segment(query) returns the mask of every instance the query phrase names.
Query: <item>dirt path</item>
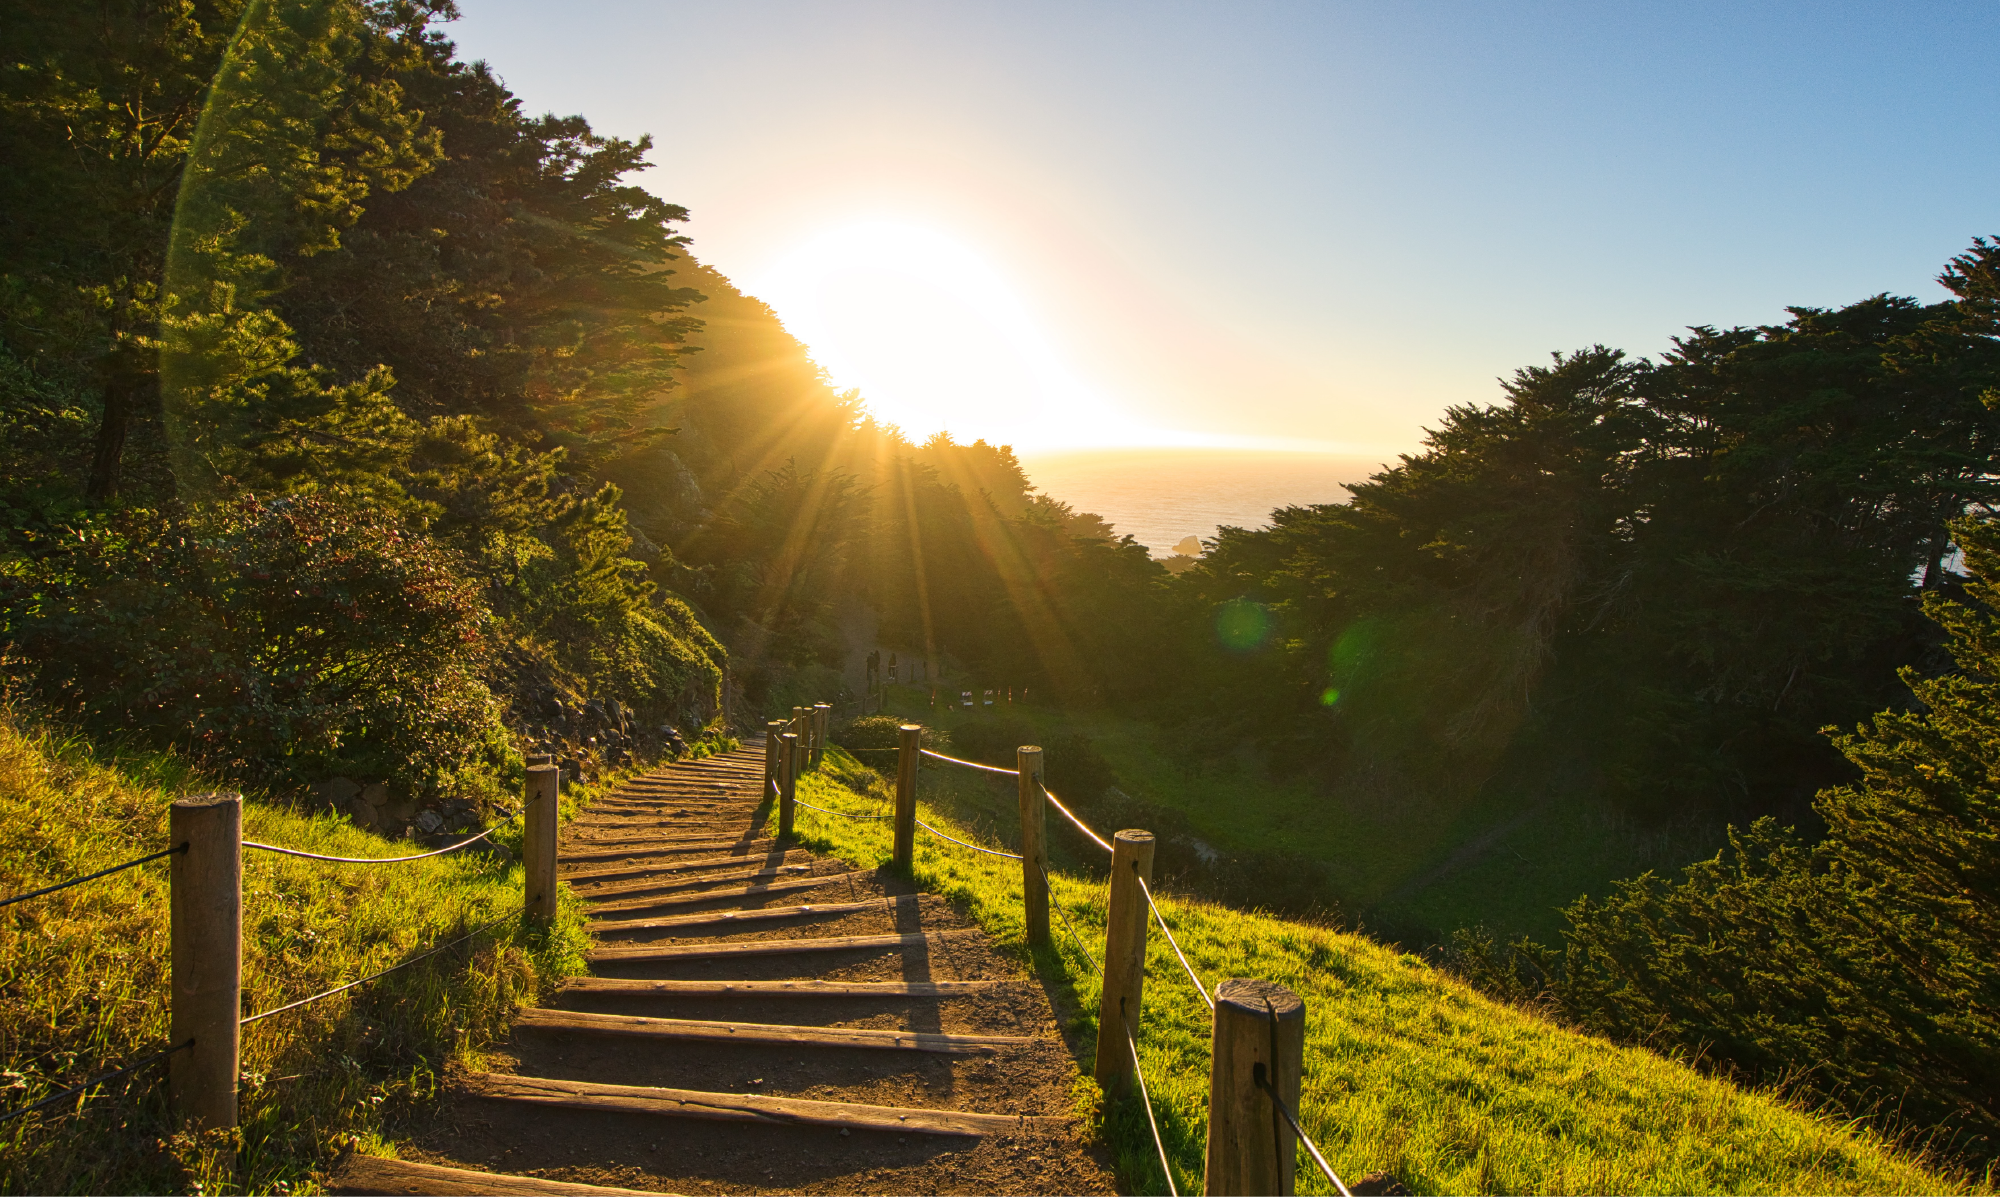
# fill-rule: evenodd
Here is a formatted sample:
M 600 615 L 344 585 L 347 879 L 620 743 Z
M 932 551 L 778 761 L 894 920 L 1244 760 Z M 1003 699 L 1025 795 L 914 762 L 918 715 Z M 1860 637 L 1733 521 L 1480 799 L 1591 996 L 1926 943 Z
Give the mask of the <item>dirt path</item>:
M 400 1149 L 409 1166 L 353 1156 L 336 1171 L 334 1186 L 380 1194 L 493 1194 L 509 1186 L 567 1183 L 569 1195 L 615 1188 L 695 1194 L 1103 1194 L 1115 1189 L 1102 1155 L 1083 1146 L 1067 1116 L 1076 1073 L 1043 990 L 946 902 L 893 877 L 762 838 L 762 748 L 755 747 L 634 778 L 565 829 L 561 871 L 592 909 L 592 976 L 570 980 L 548 1008 L 522 1011 L 496 1071 L 455 1080 L 440 1121 Z M 467 1171 L 533 1177 L 512 1185 Z

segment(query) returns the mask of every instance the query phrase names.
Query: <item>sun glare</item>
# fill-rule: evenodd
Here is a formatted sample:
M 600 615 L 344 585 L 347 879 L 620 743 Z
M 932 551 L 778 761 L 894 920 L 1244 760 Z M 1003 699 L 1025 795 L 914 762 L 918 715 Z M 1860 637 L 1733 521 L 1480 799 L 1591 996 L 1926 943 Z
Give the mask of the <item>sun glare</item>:
M 1020 282 L 966 243 L 933 227 L 906 221 L 869 220 L 826 231 L 782 255 L 749 289 L 772 306 L 791 332 L 806 344 L 837 386 L 859 388 L 872 415 L 919 440 L 943 429 L 962 442 L 977 438 L 1036 450 L 1167 443 L 1176 438 L 1146 426 L 1119 402 L 1079 376 L 1049 336 Z

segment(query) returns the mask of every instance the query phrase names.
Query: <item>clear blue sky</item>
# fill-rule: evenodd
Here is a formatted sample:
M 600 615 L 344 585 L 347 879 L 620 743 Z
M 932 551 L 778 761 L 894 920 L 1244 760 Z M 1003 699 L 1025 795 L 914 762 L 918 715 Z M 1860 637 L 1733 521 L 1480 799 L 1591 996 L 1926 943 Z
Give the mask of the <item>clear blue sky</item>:
M 646 187 L 691 209 L 696 253 L 775 306 L 833 373 L 916 433 L 940 426 L 1034 446 L 1129 441 L 1312 445 L 1359 452 L 1406 450 L 1447 404 L 1494 400 L 1494 378 L 1555 351 L 1600 342 L 1652 355 L 1685 325 L 1775 322 L 1786 304 L 1837 305 L 1883 290 L 1937 299 L 1933 275 L 1975 235 L 2000 233 L 1998 10 L 1992 5 L 1685 4 L 665 3 L 462 0 L 465 17 L 447 28 L 467 57 L 485 57 L 533 111 L 583 112 L 601 131 L 659 139 Z

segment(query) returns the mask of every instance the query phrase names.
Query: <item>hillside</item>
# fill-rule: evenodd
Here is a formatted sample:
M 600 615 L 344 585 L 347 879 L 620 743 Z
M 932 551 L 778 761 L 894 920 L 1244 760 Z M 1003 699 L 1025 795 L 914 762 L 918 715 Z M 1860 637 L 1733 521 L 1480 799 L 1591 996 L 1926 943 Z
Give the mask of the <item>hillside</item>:
M 1341 930 L 1183 899 L 1163 898 L 1162 909 L 1196 970 L 1208 985 L 1227 977 L 1266 978 L 1294 989 L 1309 1006 L 1302 1120 L 1346 1179 L 1385 1169 L 1417 1194 L 1956 1194 L 1969 1186 L 1858 1126 L 1802 1110 L 1771 1093 L 1741 1089 L 1643 1049 L 1615 1046 L 1490 999 L 1416 959 Z M 1140 1051 L 1180 1189 L 1199 1185 L 1206 1105 L 1208 1015 L 1157 932 L 1150 943 Z M 1069 924 L 1057 921 L 1056 950 L 1032 956 L 1072 1023 L 1066 1033 L 1080 1062 L 1094 1054 L 1097 981 L 1071 937 L 1102 947 L 1103 883 L 1087 873 L 1056 872 L 1053 897 Z M 1023 955 L 1019 866 L 919 836 L 915 880 L 959 903 L 1004 945 Z M 823 808 L 857 815 L 883 811 L 885 793 L 878 775 L 837 751 L 827 772 L 804 781 L 800 797 Z M 887 860 L 887 826 L 800 809 L 800 831 L 807 844 L 861 863 Z M 1106 1121 L 1127 1190 L 1155 1194 L 1164 1190 L 1143 1114 L 1130 1102 L 1114 1105 Z M 964 821 L 940 828 L 989 845 L 1003 841 L 967 806 Z M 939 773 L 925 770 L 919 786 L 921 816 L 938 824 Z M 1320 1191 L 1321 1183 L 1301 1155 L 1300 1188 Z

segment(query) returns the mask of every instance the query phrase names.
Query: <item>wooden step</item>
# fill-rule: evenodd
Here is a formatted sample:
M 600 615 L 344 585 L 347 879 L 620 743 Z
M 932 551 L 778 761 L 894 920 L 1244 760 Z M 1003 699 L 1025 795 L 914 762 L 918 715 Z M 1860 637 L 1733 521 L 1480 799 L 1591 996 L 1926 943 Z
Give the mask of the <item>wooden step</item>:
M 740 887 L 729 887 L 677 895 L 669 895 L 653 900 L 634 900 L 617 903 L 596 903 L 585 897 L 591 911 L 595 914 L 646 911 L 686 907 L 721 900 L 743 899 L 790 894 L 850 880 L 870 873 L 856 871 L 783 880 L 765 884 L 752 884 Z
M 985 980 L 891 982 L 854 982 L 817 980 L 707 981 L 626 979 L 591 976 L 566 979 L 559 992 L 592 995 L 614 995 L 642 998 L 748 998 L 771 999 L 809 998 L 832 999 L 881 998 L 944 998 L 967 996 L 1001 985 L 1001 981 Z
M 823 917 L 893 907 L 901 901 L 909 901 L 914 908 L 916 897 L 883 897 L 861 901 L 831 904 L 809 904 L 763 909 L 740 909 L 675 917 L 645 918 L 616 921 L 591 921 L 586 930 L 591 934 L 623 933 L 714 925 L 730 925 L 802 917 Z
M 461 1081 L 464 1092 L 484 1098 L 584 1110 L 765 1124 L 834 1127 L 889 1133 L 981 1137 L 1051 1132 L 1064 1123 L 1057 1118 L 962 1112 L 770 1097 L 753 1094 L 703 1092 L 679 1089 L 601 1084 L 523 1076 L 470 1073 Z
M 586 958 L 592 962 L 650 962 L 823 953 L 854 952 L 914 948 L 942 945 L 947 938 L 976 932 L 970 928 L 929 933 L 866 935 L 811 939 L 779 939 L 732 942 L 709 942 L 670 946 L 643 946 L 600 948 L 589 953 Z
M 898 1030 L 765 1024 L 606 1014 L 555 1009 L 528 1008 L 518 1011 L 514 1028 L 571 1033 L 582 1033 L 673 1041 L 775 1045 L 829 1049 L 896 1050 L 952 1054 L 988 1053 L 1034 1044 L 1038 1039 L 1016 1036 L 949 1034 Z
M 591 840 L 579 840 L 559 852 L 564 862 L 581 862 L 708 852 L 737 851 L 747 854 L 770 848 L 777 844 L 775 839 L 764 838 L 753 840 L 708 840 L 677 842 L 659 839 L 633 839 L 627 844 L 624 840 L 608 843 Z
M 764 863 L 771 865 L 771 859 L 762 853 L 703 858 L 694 860 L 645 862 L 619 866 L 600 866 L 590 869 L 563 873 L 560 878 L 573 882 L 594 882 L 659 875 L 671 876 L 673 872 L 712 870 L 716 868 Z M 800 848 L 784 850 L 784 860 L 788 861 L 797 855 L 810 855 L 810 851 Z
M 788 864 L 753 872 L 733 872 L 694 876 L 651 884 L 642 887 L 592 892 L 584 898 L 591 900 L 623 899 L 696 887 L 709 884 L 747 883 L 758 880 L 771 880 L 794 877 L 810 871 L 811 864 Z
M 486 1172 L 389 1159 L 358 1153 L 348 1153 L 335 1165 L 326 1184 L 333 1192 L 375 1196 L 656 1196 L 666 1194 Z

